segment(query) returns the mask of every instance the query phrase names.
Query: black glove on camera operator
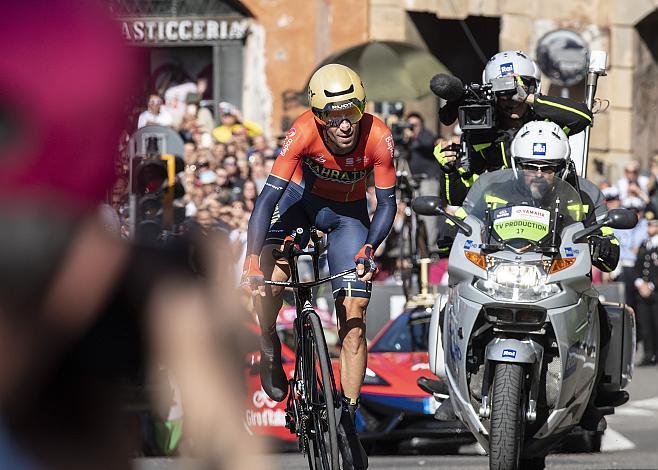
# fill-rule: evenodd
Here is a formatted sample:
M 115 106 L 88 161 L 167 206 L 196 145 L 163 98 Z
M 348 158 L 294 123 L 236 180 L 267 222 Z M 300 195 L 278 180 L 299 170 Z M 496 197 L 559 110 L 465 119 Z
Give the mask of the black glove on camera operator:
M 444 125 L 451 125 L 458 117 L 462 131 L 462 140 L 458 153 L 455 147 L 447 147 L 448 142 L 442 142 L 434 148 L 434 155 L 443 171 L 441 195 L 449 205 L 461 205 L 470 187 L 480 173 L 510 166 L 509 145 L 515 134 L 525 123 L 535 120 L 549 120 L 559 125 L 568 136 L 582 131 L 592 123 L 592 115 L 585 104 L 563 98 L 540 95 L 541 73 L 537 64 L 520 51 L 505 51 L 497 54 L 490 59 L 483 72 L 483 85 L 473 84 L 465 87 L 458 78 L 440 73 L 431 79 L 430 86 L 433 92 L 447 101 L 438 114 Z

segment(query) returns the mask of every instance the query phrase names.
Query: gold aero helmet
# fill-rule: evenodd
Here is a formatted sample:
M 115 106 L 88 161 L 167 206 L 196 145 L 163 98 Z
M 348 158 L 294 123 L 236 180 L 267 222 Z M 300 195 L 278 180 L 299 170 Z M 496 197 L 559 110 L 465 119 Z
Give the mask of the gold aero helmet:
M 361 118 L 365 110 L 366 99 L 364 86 L 358 74 L 348 67 L 340 64 L 327 64 L 316 71 L 309 81 L 308 92 L 309 104 L 314 115 L 321 124 L 333 127 L 338 127 L 342 121 L 346 119 L 353 124 L 357 123 Z

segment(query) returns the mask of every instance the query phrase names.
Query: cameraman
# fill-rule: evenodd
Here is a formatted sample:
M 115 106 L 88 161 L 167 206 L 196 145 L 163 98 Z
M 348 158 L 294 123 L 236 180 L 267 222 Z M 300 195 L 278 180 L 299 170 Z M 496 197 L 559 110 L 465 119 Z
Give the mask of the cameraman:
M 403 129 L 403 145 L 408 151 L 408 161 L 411 174 L 419 183 L 419 195 L 436 195 L 440 187 L 440 167 L 433 155 L 433 150 L 437 136 L 424 126 L 424 119 L 418 112 L 411 112 L 406 117 L 407 125 Z M 427 232 L 428 243 L 433 244 L 437 236 L 437 222 L 434 216 L 418 216 L 424 222 Z
M 517 131 L 527 122 L 538 120 L 547 120 L 558 124 L 568 136 L 579 133 L 592 123 L 592 114 L 585 104 L 563 98 L 540 95 L 541 73 L 537 64 L 521 51 L 505 51 L 494 55 L 487 64 L 483 72 L 483 83 L 489 83 L 496 78 L 508 75 L 516 77 L 516 90 L 511 93 L 501 93 L 496 95 L 495 109 L 496 113 L 496 128 L 486 131 L 471 132 L 465 131 L 464 136 L 468 143 L 468 156 L 463 160 L 447 141 L 440 141 L 433 151 L 445 175 L 441 195 L 449 205 L 461 205 L 470 187 L 481 173 L 510 166 L 509 146 Z M 448 101 L 440 110 L 441 121 L 445 123 L 452 115 L 457 116 L 457 110 L 461 103 L 460 99 L 452 102 Z

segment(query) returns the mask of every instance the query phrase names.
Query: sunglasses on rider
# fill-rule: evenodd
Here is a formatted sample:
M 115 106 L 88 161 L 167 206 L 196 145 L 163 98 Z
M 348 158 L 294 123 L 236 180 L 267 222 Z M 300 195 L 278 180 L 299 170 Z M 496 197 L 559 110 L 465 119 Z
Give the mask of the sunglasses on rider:
M 522 164 L 521 167 L 522 170 L 533 172 L 540 172 L 548 174 L 555 174 L 559 169 L 559 165 L 545 164 L 533 164 L 527 163 L 529 164 Z
M 339 127 L 342 122 L 346 120 L 350 122 L 350 124 L 356 124 L 363 116 L 365 108 L 365 103 L 355 98 L 341 103 L 329 103 L 323 109 L 313 108 L 312 109 L 313 114 L 321 123 L 329 127 Z

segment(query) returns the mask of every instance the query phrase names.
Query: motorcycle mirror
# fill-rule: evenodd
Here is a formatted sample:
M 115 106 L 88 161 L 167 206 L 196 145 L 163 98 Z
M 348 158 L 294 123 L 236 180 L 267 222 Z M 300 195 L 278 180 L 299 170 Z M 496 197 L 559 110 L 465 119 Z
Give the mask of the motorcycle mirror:
M 610 210 L 607 215 L 605 220 L 600 223 L 596 224 L 576 233 L 573 238 L 576 243 L 584 242 L 587 236 L 588 236 L 595 232 L 604 226 L 620 229 L 629 229 L 635 227 L 638 221 L 636 214 L 627 209 L 620 208 Z
M 441 198 L 434 196 L 421 196 L 414 199 L 412 203 L 412 208 L 417 214 L 429 216 L 433 216 L 445 214 L 445 213 L 441 207 Z
M 470 236 L 472 232 L 471 228 L 459 218 L 444 211 L 441 205 L 441 198 L 434 196 L 419 196 L 412 201 L 412 207 L 415 212 L 420 215 L 433 216 L 443 215 L 444 216 L 451 221 L 463 232 L 468 236 Z
M 635 227 L 638 222 L 637 215 L 633 212 L 627 209 L 621 208 L 613 209 L 608 212 L 607 221 L 606 225 L 609 227 L 619 229 L 630 229 Z

